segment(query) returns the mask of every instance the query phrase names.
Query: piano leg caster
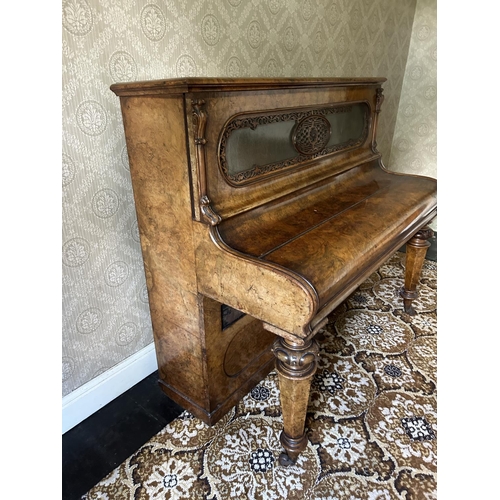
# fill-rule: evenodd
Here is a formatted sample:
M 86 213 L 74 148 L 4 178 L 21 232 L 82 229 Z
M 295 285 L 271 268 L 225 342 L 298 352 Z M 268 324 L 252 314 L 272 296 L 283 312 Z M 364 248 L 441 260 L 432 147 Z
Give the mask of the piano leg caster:
M 281 443 L 285 449 L 285 452 L 281 453 L 279 457 L 279 461 L 280 465 L 287 467 L 287 466 L 294 465 L 301 451 L 305 449 L 307 445 L 307 438 L 304 431 L 300 437 L 295 439 L 288 436 L 284 430 L 281 434 L 280 439 Z
M 280 437 L 280 441 L 286 451 L 279 456 L 279 463 L 283 466 L 289 466 L 294 464 L 298 456 L 307 446 L 307 438 L 305 434 L 305 422 L 309 398 L 310 386 L 317 367 L 319 348 L 315 340 L 310 340 L 302 345 L 278 337 L 273 346 L 273 351 L 276 358 L 276 367 L 279 379 L 280 396 L 283 418 L 283 431 Z
M 427 250 L 430 245 L 428 239 L 432 237 L 434 233 L 430 228 L 426 226 L 417 232 L 406 245 L 405 283 L 403 288 L 401 289 L 400 294 L 403 298 L 404 302 L 404 309 L 406 313 L 413 316 L 416 312 L 411 303 L 418 297 L 417 286 Z
M 283 452 L 279 455 L 279 459 L 278 460 L 280 465 L 284 467 L 286 467 L 291 466 L 295 464 L 296 460 L 291 459 L 287 454 Z

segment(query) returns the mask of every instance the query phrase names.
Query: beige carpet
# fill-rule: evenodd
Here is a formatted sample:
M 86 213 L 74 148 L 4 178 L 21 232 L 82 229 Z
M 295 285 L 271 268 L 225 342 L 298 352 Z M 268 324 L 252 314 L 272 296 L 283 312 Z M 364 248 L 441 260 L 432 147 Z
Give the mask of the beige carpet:
M 414 304 L 418 314 L 412 318 L 404 313 L 398 291 L 403 283 L 405 255 L 398 253 L 376 272 L 333 313 L 321 337 L 320 364 L 313 383 L 307 422 L 308 445 L 294 466 L 286 468 L 279 465 L 277 458 L 282 450 L 279 441 L 282 425 L 276 372 L 272 373 L 211 429 L 186 412 L 165 428 L 86 494 L 83 499 L 209 499 L 219 500 L 254 499 L 347 500 L 436 499 L 437 446 L 436 381 L 437 320 L 436 310 L 437 264 L 427 259 L 422 273 L 419 299 Z

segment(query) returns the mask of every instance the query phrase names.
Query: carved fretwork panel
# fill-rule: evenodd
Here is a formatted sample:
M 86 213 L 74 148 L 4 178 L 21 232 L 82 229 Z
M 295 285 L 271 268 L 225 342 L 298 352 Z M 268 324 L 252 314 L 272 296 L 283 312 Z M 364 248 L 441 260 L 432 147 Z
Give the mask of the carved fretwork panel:
M 365 101 L 345 104 L 315 108 L 306 108 L 236 115 L 228 121 L 222 132 L 219 147 L 219 166 L 226 181 L 233 186 L 239 186 L 247 184 L 296 166 L 306 161 L 361 146 L 367 138 L 370 124 L 370 107 Z

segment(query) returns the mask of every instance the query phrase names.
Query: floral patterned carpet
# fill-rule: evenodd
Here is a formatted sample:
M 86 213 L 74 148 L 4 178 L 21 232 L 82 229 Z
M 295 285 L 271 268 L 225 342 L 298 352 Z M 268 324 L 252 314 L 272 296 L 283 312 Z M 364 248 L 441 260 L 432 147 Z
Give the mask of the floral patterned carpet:
M 279 440 L 282 424 L 277 376 L 274 371 L 212 428 L 186 412 L 166 427 L 87 493 L 82 499 L 172 499 L 207 500 L 246 499 L 354 500 L 437 499 L 437 422 L 436 379 L 437 315 L 436 311 L 437 263 L 425 260 L 418 299 L 413 303 L 418 315 L 412 317 L 404 313 L 398 291 L 403 284 L 404 270 L 404 254 L 398 252 L 364 283 L 330 316 L 328 324 L 318 338 L 321 349 L 319 366 L 312 385 L 307 426 L 308 445 L 293 467 L 281 467 L 277 459 L 282 450 Z

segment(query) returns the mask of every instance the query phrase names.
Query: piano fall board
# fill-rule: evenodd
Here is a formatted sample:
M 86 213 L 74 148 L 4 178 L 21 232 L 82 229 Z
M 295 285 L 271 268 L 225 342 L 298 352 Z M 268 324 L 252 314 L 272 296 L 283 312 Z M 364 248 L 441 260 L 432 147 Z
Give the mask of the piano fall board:
M 328 314 L 403 244 L 408 242 L 405 285 L 400 293 L 406 311 L 413 315 L 412 301 L 416 298 L 419 275 L 432 232 L 426 226 L 436 215 L 436 180 L 425 177 L 387 172 L 376 144 L 377 123 L 383 100 L 382 78 L 324 79 L 236 79 L 192 78 L 116 84 L 110 87 L 120 98 L 143 255 L 161 387 L 167 395 L 207 423 L 214 424 L 275 366 L 278 372 L 284 424 L 281 440 L 285 450 L 279 463 L 292 464 L 306 444 L 304 428 L 310 384 L 317 366 L 318 346 L 314 337 L 325 324 Z

